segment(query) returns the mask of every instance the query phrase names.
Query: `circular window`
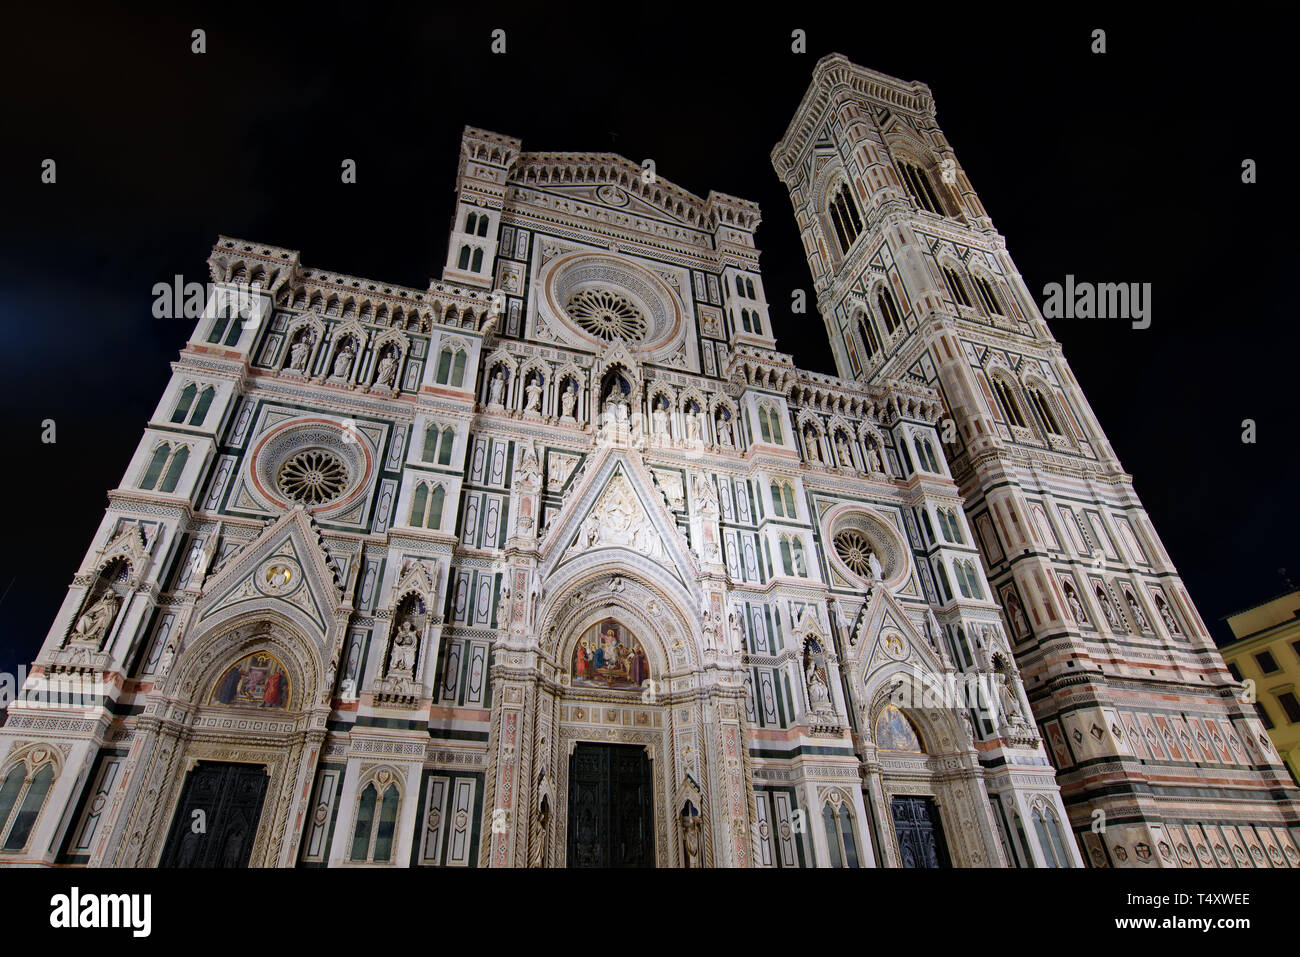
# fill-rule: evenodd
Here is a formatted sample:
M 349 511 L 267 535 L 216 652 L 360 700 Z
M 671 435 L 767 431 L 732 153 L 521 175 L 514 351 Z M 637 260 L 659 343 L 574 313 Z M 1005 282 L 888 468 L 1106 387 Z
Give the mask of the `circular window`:
M 544 292 L 545 309 L 539 313 L 539 325 L 560 340 L 584 347 L 601 347 L 617 339 L 625 343 L 631 351 L 648 356 L 682 354 L 687 324 L 680 297 L 672 283 L 671 273 L 655 273 L 628 257 L 614 253 L 572 252 L 555 254 L 540 270 L 537 281 Z
M 342 494 L 348 483 L 348 472 L 342 461 L 331 453 L 322 449 L 308 449 L 295 454 L 285 461 L 278 471 L 277 484 L 281 492 L 291 499 L 314 507 L 334 500 Z
M 832 570 L 846 583 L 853 585 L 872 582 L 878 578 L 891 588 L 897 587 L 906 579 L 910 568 L 905 541 L 899 531 L 885 518 L 861 507 L 845 504 L 834 509 L 825 516 L 827 539 L 831 545 L 829 558 Z
M 853 527 L 840 532 L 834 536 L 833 543 L 837 555 L 852 572 L 864 578 L 871 578 L 870 558 L 873 553 L 869 540 L 862 532 Z
M 600 289 L 583 289 L 573 295 L 566 306 L 566 313 L 585 330 L 607 341 L 618 338 L 634 342 L 642 341 L 649 327 L 642 312 L 626 298 L 611 291 Z

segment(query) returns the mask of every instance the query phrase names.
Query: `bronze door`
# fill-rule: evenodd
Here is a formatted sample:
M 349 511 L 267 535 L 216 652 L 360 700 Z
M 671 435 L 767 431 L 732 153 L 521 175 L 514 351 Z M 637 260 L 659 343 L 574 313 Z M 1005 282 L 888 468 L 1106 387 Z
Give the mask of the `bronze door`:
M 652 867 L 654 863 L 653 808 L 650 763 L 645 749 L 637 746 L 579 743 L 570 759 L 568 837 L 568 867 Z
M 901 866 L 911 868 L 942 868 L 950 866 L 942 825 L 932 797 L 897 796 L 892 799 L 891 808 L 895 831 L 898 841 Z
M 160 863 L 160 867 L 241 868 L 248 866 L 269 780 L 265 766 L 244 764 L 201 761 L 187 776 L 180 801 Z

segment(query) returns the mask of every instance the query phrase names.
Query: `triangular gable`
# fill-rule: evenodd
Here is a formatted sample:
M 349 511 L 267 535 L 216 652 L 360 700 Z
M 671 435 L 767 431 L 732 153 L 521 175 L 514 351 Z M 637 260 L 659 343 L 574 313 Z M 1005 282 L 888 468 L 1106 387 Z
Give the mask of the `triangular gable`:
M 902 662 L 916 666 L 919 670 L 933 674 L 941 674 L 948 670 L 939 651 L 933 646 L 928 638 L 917 629 L 896 599 L 878 582 L 864 610 L 850 628 L 848 660 L 860 663 L 862 676 L 867 678 L 882 667 Z
M 546 574 L 550 575 L 569 562 L 602 549 L 619 548 L 633 551 L 659 564 L 684 583 L 698 571 L 695 563 L 649 474 L 629 456 L 609 450 L 584 486 L 570 492 L 571 501 L 564 506 L 560 519 L 544 542 Z
M 295 508 L 284 515 L 204 583 L 202 596 L 198 604 L 198 620 L 203 621 L 233 610 L 244 604 L 269 600 L 287 603 L 315 625 L 325 634 L 341 599 L 341 592 L 319 532 L 305 509 Z

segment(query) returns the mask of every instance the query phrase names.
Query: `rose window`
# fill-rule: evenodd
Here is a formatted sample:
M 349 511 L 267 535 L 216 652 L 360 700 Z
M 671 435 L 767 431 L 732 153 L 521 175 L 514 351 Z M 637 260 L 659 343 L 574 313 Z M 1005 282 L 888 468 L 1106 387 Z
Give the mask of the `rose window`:
M 334 500 L 344 492 L 348 482 L 348 472 L 342 461 L 330 452 L 320 449 L 308 449 L 292 456 L 280 467 L 277 482 L 280 491 L 289 498 L 314 507 Z
M 852 572 L 865 578 L 871 578 L 870 559 L 872 549 L 869 541 L 865 535 L 856 529 L 849 528 L 834 535 L 833 544 L 838 556 Z
M 626 298 L 610 291 L 601 289 L 583 289 L 574 294 L 566 306 L 567 314 L 586 331 L 608 341 L 617 338 L 629 341 L 641 341 L 649 328 L 643 313 Z

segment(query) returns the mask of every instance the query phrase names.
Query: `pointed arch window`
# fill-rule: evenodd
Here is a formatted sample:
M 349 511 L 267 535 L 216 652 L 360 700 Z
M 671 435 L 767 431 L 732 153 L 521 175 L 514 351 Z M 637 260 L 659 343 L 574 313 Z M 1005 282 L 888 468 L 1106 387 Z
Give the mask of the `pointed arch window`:
M 765 405 L 759 407 L 758 412 L 761 436 L 763 441 L 775 444 L 783 444 L 783 434 L 781 428 L 779 415 L 776 410 Z
M 952 600 L 952 593 L 951 588 L 944 564 L 938 561 L 936 564 L 937 577 L 940 587 L 941 595 L 945 603 Z
M 21 851 L 26 847 L 46 799 L 55 776 L 53 762 L 47 762 L 35 768 L 30 767 L 26 761 L 20 761 L 11 767 L 0 782 L 0 835 L 3 839 L 2 849 L 6 851 Z
M 1064 847 L 1057 817 L 1040 806 L 1035 808 L 1033 812 L 1034 826 L 1047 867 L 1060 868 L 1069 868 L 1070 860 Z
M 155 449 L 140 485 L 141 490 L 153 490 L 156 485 L 171 452 L 171 446 L 166 443 L 162 443 Z
M 374 782 L 370 782 L 363 788 L 359 800 L 350 855 L 351 862 L 366 863 L 388 863 L 391 859 L 400 796 L 396 784 L 389 784 L 384 790 L 381 798 Z
M 467 215 L 465 225 L 465 232 L 471 235 L 475 233 L 478 217 L 477 213 L 472 212 Z
M 851 814 L 846 803 L 840 803 L 837 810 L 830 801 L 823 805 L 823 820 L 831 866 L 837 868 L 855 868 L 859 867 Z
M 471 270 L 475 272 L 481 271 L 483 262 L 483 250 L 480 248 L 476 248 L 473 253 Z
M 881 351 L 881 345 L 873 326 L 865 314 L 859 314 L 858 323 L 859 334 L 868 358 L 872 358 Z
M 180 446 L 173 455 L 159 489 L 161 492 L 168 493 L 174 492 L 188 459 L 189 450 L 188 446 Z
M 984 308 L 990 316 L 1004 316 L 998 296 L 989 281 L 976 272 L 972 277 L 973 284 Z
M 1064 433 L 1052 409 L 1051 401 L 1044 395 L 1038 386 L 1031 384 L 1026 387 L 1026 392 L 1031 404 L 1049 433 L 1063 437 Z
M 832 197 L 828 211 L 840 246 L 841 254 L 847 254 L 853 243 L 862 230 L 862 224 L 855 200 L 847 184 L 842 184 Z
M 966 308 L 973 308 L 972 304 L 960 274 L 952 267 L 948 265 L 942 265 L 941 270 L 953 300 L 958 304 Z
M 458 268 L 463 270 L 468 269 L 470 265 L 471 251 L 469 245 L 462 245 L 458 257 Z
M 447 344 L 442 347 L 439 354 L 439 361 L 435 379 L 437 383 L 460 387 L 463 383 L 466 361 L 466 351 L 462 348 Z
M 223 344 L 227 347 L 234 347 L 238 342 L 242 335 L 245 322 L 248 318 L 246 310 L 241 309 L 238 316 L 234 317 L 232 321 L 227 335 Z
M 937 215 L 945 215 L 927 173 L 917 165 L 906 161 L 900 161 L 897 165 L 904 188 L 916 206 Z
M 228 305 L 222 307 L 219 311 L 207 341 L 210 344 L 216 344 L 220 342 L 228 324 L 230 319 L 230 308 Z
M 183 423 L 197 394 L 197 388 L 195 384 L 191 383 L 186 386 L 182 391 L 176 407 L 171 417 L 171 423 Z
M 215 389 L 211 386 L 207 386 L 199 395 L 198 402 L 190 419 L 189 424 L 195 426 L 201 426 L 205 420 L 215 394 Z
M 887 336 L 893 334 L 902 324 L 902 317 L 892 292 L 888 286 L 880 285 L 876 295 L 877 310 L 885 326 Z
M 787 576 L 794 576 L 792 556 L 789 537 L 782 534 L 779 540 L 779 550 L 782 563 L 783 573 Z
M 1026 421 L 1012 388 L 1001 377 L 995 377 L 991 379 L 994 392 L 1002 409 L 1003 415 L 1009 424 L 1020 428 L 1026 428 Z
M 476 235 L 480 237 L 487 237 L 490 221 L 486 214 L 482 214 L 479 219 Z

